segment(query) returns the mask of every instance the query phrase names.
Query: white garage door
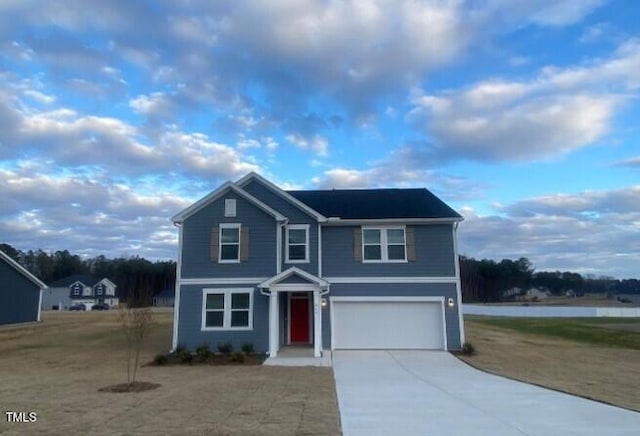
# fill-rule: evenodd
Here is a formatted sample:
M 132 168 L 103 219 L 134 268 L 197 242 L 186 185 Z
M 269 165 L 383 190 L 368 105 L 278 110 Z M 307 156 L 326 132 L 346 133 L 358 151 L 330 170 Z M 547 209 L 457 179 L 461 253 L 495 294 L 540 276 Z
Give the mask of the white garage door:
M 445 349 L 443 317 L 443 305 L 442 301 L 400 300 L 385 300 L 381 298 L 372 300 L 344 297 L 344 301 L 335 296 L 332 302 L 332 327 L 333 348 L 338 349 Z

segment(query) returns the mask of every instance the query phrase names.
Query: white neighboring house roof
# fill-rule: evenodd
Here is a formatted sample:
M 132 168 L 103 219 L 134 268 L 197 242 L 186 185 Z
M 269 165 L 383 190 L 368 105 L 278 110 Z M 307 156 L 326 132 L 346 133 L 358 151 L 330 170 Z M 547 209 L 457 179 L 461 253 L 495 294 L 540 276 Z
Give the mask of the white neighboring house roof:
M 253 171 L 249 173 L 236 182 L 236 186 L 242 187 L 246 186 L 251 180 L 257 180 L 276 194 L 297 207 L 318 221 L 323 222 L 327 221 L 326 217 L 294 197 L 271 182 Z
M 114 283 L 107 278 L 103 278 L 103 279 L 93 285 L 94 286 L 95 286 L 101 283 L 105 284 L 107 286 L 114 287 L 114 288 L 116 287 L 115 283 Z
M 48 289 L 47 285 L 45 284 L 36 277 L 26 269 L 1 250 L 0 251 L 0 258 L 4 259 L 6 262 L 28 279 L 36 285 L 41 289 Z
M 180 223 L 208 205 L 220 198 L 228 191 L 232 191 L 245 199 L 275 218 L 278 221 L 286 221 L 287 218 L 250 194 L 242 189 L 232 182 L 228 181 L 217 189 L 182 211 L 171 218 L 171 221 L 175 223 Z

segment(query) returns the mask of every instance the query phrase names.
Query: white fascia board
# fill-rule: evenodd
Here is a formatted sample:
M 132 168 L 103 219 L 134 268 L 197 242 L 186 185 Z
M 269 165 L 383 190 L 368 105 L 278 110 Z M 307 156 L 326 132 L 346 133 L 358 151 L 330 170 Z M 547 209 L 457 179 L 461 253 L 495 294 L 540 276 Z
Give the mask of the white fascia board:
M 296 267 L 291 267 L 286 270 L 260 283 L 257 287 L 264 288 L 269 288 L 274 285 L 275 285 L 289 277 L 293 275 L 297 275 L 308 281 L 310 283 L 322 288 L 325 288 L 329 286 L 329 283 L 325 280 L 307 272 Z M 281 284 L 280 287 L 287 285 L 288 284 Z M 296 285 L 304 285 L 302 284 L 293 284 Z
M 231 182 L 226 182 L 220 187 L 182 211 L 171 218 L 171 221 L 175 223 L 180 223 L 200 210 L 220 198 L 228 191 L 232 191 L 245 199 L 275 218 L 278 221 L 286 221 L 286 217 L 281 214 L 259 200 L 233 183 Z
M 276 194 L 297 207 L 315 219 L 319 222 L 323 222 L 328 221 L 326 217 L 305 204 L 260 175 L 254 172 L 249 173 L 236 182 L 236 185 L 242 188 L 252 180 L 257 180 Z
M 344 219 L 332 217 L 324 224 L 330 226 L 361 225 L 367 225 L 410 224 L 451 224 L 463 221 L 463 217 L 457 218 L 392 218 L 370 219 Z
M 447 283 L 457 284 L 457 277 L 392 277 L 386 276 L 382 277 L 370 276 L 368 277 L 325 277 L 325 280 L 332 284 L 352 284 L 363 283 L 367 284 L 374 283 L 436 283 L 440 284 Z
M 14 260 L 7 254 L 0 250 L 0 258 L 4 259 L 7 263 L 41 289 L 46 289 L 49 287 L 41 281 L 31 273 L 25 268 Z

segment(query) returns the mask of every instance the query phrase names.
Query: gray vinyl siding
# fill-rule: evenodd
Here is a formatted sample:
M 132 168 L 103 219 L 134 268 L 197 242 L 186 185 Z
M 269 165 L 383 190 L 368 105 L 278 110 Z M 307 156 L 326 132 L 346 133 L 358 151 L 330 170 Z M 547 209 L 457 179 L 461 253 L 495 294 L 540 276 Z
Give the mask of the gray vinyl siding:
M 34 322 L 38 320 L 38 316 L 40 296 L 41 289 L 30 280 L 2 259 L 0 259 L 0 325 L 27 322 Z
M 197 347 L 203 344 L 208 344 L 213 351 L 217 351 L 217 344 L 231 342 L 235 350 L 240 350 L 243 344 L 252 343 L 256 352 L 267 352 L 269 345 L 269 297 L 263 295 L 252 285 L 182 285 L 180 291 L 180 303 L 178 308 L 179 312 L 178 339 L 177 344 L 193 351 Z M 202 307 L 203 291 L 205 289 L 214 289 L 253 288 L 253 330 L 223 331 L 202 331 Z
M 410 225 L 414 228 L 416 260 L 405 263 L 366 263 L 354 260 L 354 229 L 359 229 L 359 226 L 324 226 L 322 230 L 323 277 L 348 277 L 405 276 L 451 277 L 455 276 L 453 233 L 451 224 L 429 224 L 427 225 Z
M 445 320 L 447 340 L 449 350 L 461 349 L 458 311 L 459 307 L 455 284 L 450 283 L 436 284 L 429 283 L 375 284 L 360 284 L 331 284 L 331 292 L 327 296 L 329 300 L 333 297 L 352 296 L 362 297 L 383 296 L 437 296 L 443 296 L 445 300 Z M 323 349 L 331 349 L 330 303 L 322 309 L 322 323 Z M 453 307 L 449 307 L 446 303 L 448 298 L 454 298 L 456 303 Z
M 276 243 L 277 237 L 276 222 L 274 218 L 248 201 L 234 193 L 230 192 L 186 219 L 183 224 L 182 265 L 181 278 L 270 277 L 276 273 Z M 221 223 L 239 223 L 248 228 L 249 232 L 249 255 L 248 260 L 237 263 L 219 263 L 210 257 L 211 229 Z M 236 199 L 236 217 L 224 217 L 224 199 Z
M 318 238 L 317 221 L 311 216 L 304 212 L 298 207 L 276 194 L 257 181 L 252 181 L 242 188 L 247 192 L 283 215 L 289 219 L 289 224 L 309 224 L 309 263 L 286 263 L 286 236 L 283 230 L 282 241 L 282 270 L 286 269 L 292 266 L 295 266 L 314 275 L 318 275 Z
M 71 299 L 69 295 L 69 287 L 62 288 L 48 288 L 43 290 L 42 305 L 42 310 L 52 310 L 54 306 L 58 306 L 58 310 L 64 310 L 73 304 Z

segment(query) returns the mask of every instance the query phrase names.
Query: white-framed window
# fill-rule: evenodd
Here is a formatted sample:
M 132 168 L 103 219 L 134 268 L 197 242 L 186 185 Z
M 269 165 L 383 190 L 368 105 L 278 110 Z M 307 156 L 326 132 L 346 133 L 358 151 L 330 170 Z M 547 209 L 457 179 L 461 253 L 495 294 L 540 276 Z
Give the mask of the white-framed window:
M 286 263 L 309 263 L 309 224 L 293 224 L 287 226 L 286 239 Z
M 224 211 L 225 217 L 236 217 L 236 199 L 225 199 L 225 213 Z
M 362 227 L 362 258 L 363 262 L 407 262 L 406 247 L 406 233 L 404 227 L 388 227 L 384 228 Z
M 96 295 L 98 296 L 102 296 L 104 292 L 104 284 L 101 283 L 96 286 Z
M 77 283 L 73 285 L 72 288 L 73 295 L 78 297 L 81 295 L 82 287 L 79 283 Z
M 217 289 L 211 288 L 205 288 L 203 291 L 202 314 L 202 330 L 251 330 L 253 327 L 253 288 L 247 288 Z
M 241 224 L 232 224 L 224 223 L 219 225 L 219 263 L 236 263 L 240 261 L 240 233 Z

